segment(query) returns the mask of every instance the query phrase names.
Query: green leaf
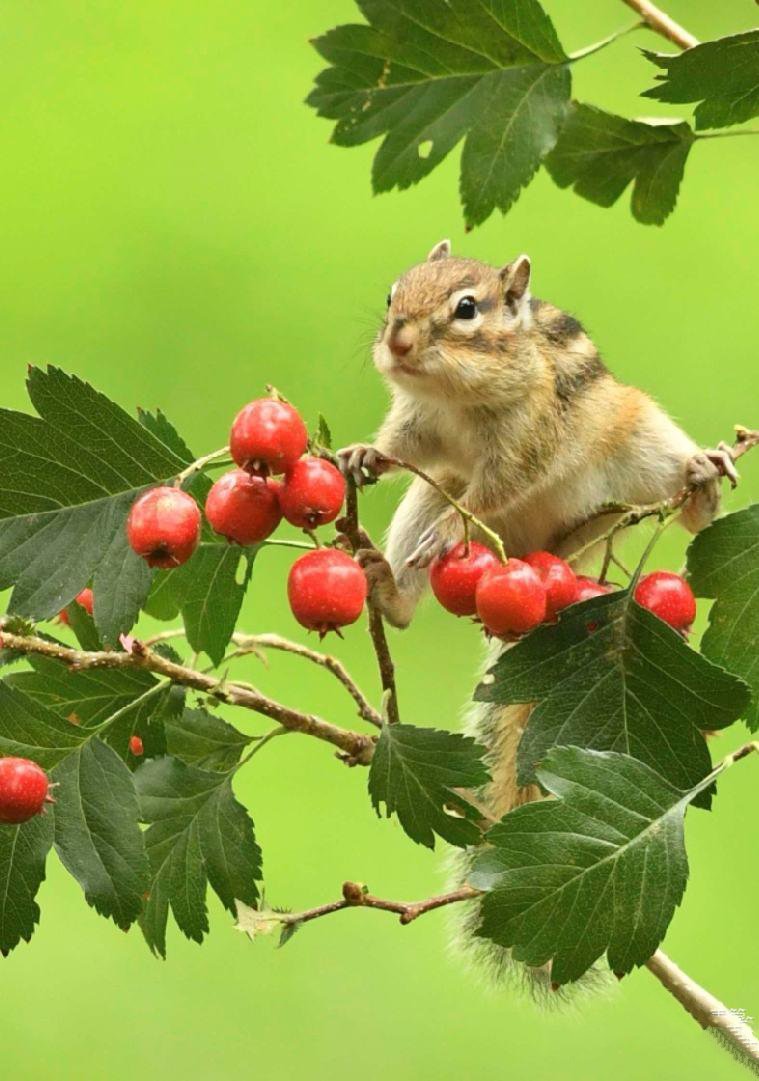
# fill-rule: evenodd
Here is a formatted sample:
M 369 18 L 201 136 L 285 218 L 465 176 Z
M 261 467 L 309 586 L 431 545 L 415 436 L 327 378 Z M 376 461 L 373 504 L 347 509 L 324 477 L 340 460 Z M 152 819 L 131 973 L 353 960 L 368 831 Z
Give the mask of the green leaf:
M 317 431 L 315 435 L 315 441 L 317 445 L 327 450 L 332 450 L 332 435 L 330 427 L 323 414 L 319 413 L 318 418 Z
M 40 910 L 35 898 L 38 890 L 45 877 L 46 858 L 53 841 L 54 820 L 51 814 L 45 812 L 20 825 L 0 825 L 0 951 L 4 954 L 11 950 L 22 940 L 29 941 L 39 920 Z
M 569 102 L 572 84 L 567 59 L 551 22 L 537 0 L 484 0 L 474 5 L 452 5 L 445 0 L 428 0 L 423 6 L 410 0 L 360 0 L 359 5 L 369 25 L 343 25 L 314 40 L 315 48 L 331 66 L 319 75 L 308 101 L 320 115 L 336 122 L 332 138 L 340 146 L 356 145 L 384 135 L 373 165 L 373 188 L 377 192 L 410 186 L 428 174 L 464 138 L 460 189 L 467 225 L 481 224 L 495 208 L 507 211 L 554 145 Z
M 56 791 L 55 824 L 55 846 L 62 863 L 82 886 L 87 901 L 99 914 L 111 918 L 121 928 L 128 928 L 140 915 L 143 896 L 148 887 L 149 871 L 143 834 L 139 826 L 138 806 L 132 775 L 113 749 L 94 737 L 59 764 L 52 777 L 59 785 Z
M 51 769 L 78 749 L 81 744 L 89 738 L 87 732 L 65 720 L 9 684 L 9 679 L 18 680 L 18 675 L 0 682 L 0 755 L 29 758 L 46 770 Z
M 478 843 L 481 835 L 476 821 L 479 815 L 454 789 L 461 788 L 476 788 L 487 782 L 489 776 L 482 759 L 485 749 L 470 738 L 456 733 L 401 724 L 384 725 L 372 758 L 368 784 L 370 797 L 377 814 L 381 814 L 381 804 L 385 805 L 387 817 L 395 812 L 404 831 L 416 842 L 432 848 L 435 834 L 459 847 Z
M 713 661 L 744 679 L 752 689 L 752 701 L 744 713 L 750 731 L 759 730 L 759 504 L 729 515 L 713 523 L 693 540 L 688 551 L 688 576 L 696 595 L 717 598 L 711 610 L 709 626 L 704 635 L 701 646 L 703 653 Z
M 656 76 L 659 84 L 646 91 L 643 96 L 665 102 L 687 103 L 700 102 L 695 111 L 696 129 L 723 127 L 744 122 L 759 114 L 759 28 L 698 45 L 675 55 L 665 54 L 644 50 L 645 56 L 665 72 Z
M 96 597 L 95 618 L 102 637 L 111 645 L 130 627 L 150 582 L 143 562 L 127 548 L 124 530 L 127 513 L 137 494 L 147 486 L 170 479 L 187 464 L 134 419 L 86 383 L 55 368 L 29 370 L 29 395 L 40 417 L 0 409 L 0 588 L 14 587 L 9 609 L 37 620 L 53 617 L 92 580 Z
M 589 105 L 574 103 L 557 144 L 545 163 L 554 181 L 561 187 L 572 186 L 575 193 L 602 207 L 609 207 L 618 200 L 630 183 L 634 182 L 631 205 L 634 217 L 642 223 L 661 225 L 674 209 L 687 158 L 695 137 L 686 123 L 660 123 L 628 120 Z
M 257 883 L 261 876 L 261 853 L 255 841 L 252 822 L 245 809 L 233 796 L 230 773 L 210 772 L 186 765 L 174 758 L 167 757 L 146 762 L 134 775 L 140 799 L 142 819 L 150 824 L 146 834 L 146 843 L 151 865 L 152 881 L 141 923 L 147 942 L 153 951 L 166 957 L 166 926 L 170 907 L 180 928 L 187 937 L 200 943 L 208 929 L 206 895 L 208 881 L 227 910 L 234 913 L 236 898 L 254 908 L 259 897 Z
M 168 753 L 185 763 L 206 770 L 228 771 L 236 765 L 244 748 L 255 738 L 242 733 L 221 718 L 202 709 L 185 709 L 182 714 L 166 722 L 166 740 Z
M 612 970 L 620 975 L 645 962 L 660 944 L 686 886 L 688 871 L 683 835 L 685 809 L 713 782 L 712 774 L 687 791 L 676 788 L 657 772 L 628 755 L 562 747 L 552 749 L 539 772 L 540 784 L 560 799 L 530 803 L 512 811 L 486 833 L 489 845 L 476 859 L 468 881 L 477 889 L 489 891 L 482 904 L 482 924 L 477 934 L 513 950 L 514 958 L 533 967 L 551 963 L 551 979 L 560 985 L 578 979 L 605 951 Z
M 629 589 L 572 606 L 563 612 L 558 624 L 541 627 L 503 654 L 475 694 L 477 700 L 504 703 L 537 703 L 520 742 L 518 752 L 518 772 L 521 785 L 536 780 L 536 768 L 553 745 L 567 745 L 626 753 L 657 769 L 672 784 L 684 789 L 694 786 L 712 768 L 703 730 L 724 728 L 738 718 L 746 705 L 748 692 L 745 684 L 689 648 L 680 636 L 658 618 L 635 603 Z M 705 790 L 695 802 L 708 808 L 710 793 Z

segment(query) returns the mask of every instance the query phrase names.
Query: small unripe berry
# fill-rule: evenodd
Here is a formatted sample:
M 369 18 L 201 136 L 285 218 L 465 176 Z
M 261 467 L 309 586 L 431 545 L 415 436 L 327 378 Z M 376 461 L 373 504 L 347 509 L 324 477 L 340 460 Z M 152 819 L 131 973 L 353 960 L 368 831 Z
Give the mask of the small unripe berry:
M 263 540 L 274 532 L 281 520 L 282 515 L 279 499 L 279 484 L 275 481 L 252 476 L 242 469 L 235 469 L 225 474 L 214 483 L 207 497 L 205 507 L 206 517 L 215 532 L 238 544 L 249 545 Z
M 308 629 L 318 631 L 321 637 L 329 631 L 355 622 L 361 613 L 367 594 L 367 584 L 363 570 L 346 552 L 336 549 L 320 548 L 299 557 L 291 567 L 288 579 L 288 598 L 293 614 L 300 624 Z
M 144 755 L 144 746 L 142 738 L 135 734 L 130 737 L 129 742 L 129 749 L 132 755 L 138 757 Z
M 321 458 L 308 456 L 300 459 L 287 470 L 280 494 L 280 503 L 283 515 L 292 525 L 311 529 L 334 520 L 340 512 L 345 495 L 345 481 L 340 471 L 329 462 Z
M 558 612 L 576 601 L 578 589 L 577 578 L 573 570 L 566 561 L 546 551 L 536 551 L 525 556 L 523 561 L 533 568 L 545 585 L 547 596 L 547 618 L 554 618 Z
M 523 561 L 511 558 L 507 563 L 485 571 L 476 588 L 476 601 L 477 613 L 488 631 L 497 636 L 525 633 L 540 624 L 546 616 L 547 595 L 545 586 L 535 571 Z
M 237 465 L 254 474 L 282 473 L 292 466 L 307 450 L 308 433 L 299 413 L 290 404 L 274 399 L 266 398 L 250 402 L 238 413 L 233 422 L 230 435 L 230 453 Z
M 696 601 L 690 586 L 680 575 L 665 571 L 657 571 L 646 575 L 640 579 L 634 593 L 635 600 L 676 630 L 683 631 L 688 630 L 696 617 Z
M 484 545 L 471 541 L 466 552 L 466 545 L 461 542 L 444 555 L 435 559 L 430 566 L 429 577 L 432 590 L 439 603 L 449 611 L 458 616 L 474 615 L 476 611 L 475 593 L 477 585 L 483 574 L 489 569 L 499 565 L 499 561 L 495 554 Z
M 49 796 L 49 783 L 47 775 L 41 767 L 28 759 L 13 757 L 0 758 L 0 823 L 15 824 L 24 822 L 39 814 L 46 802 L 52 802 Z
M 143 493 L 132 506 L 127 522 L 127 533 L 129 544 L 136 553 L 145 558 L 149 566 L 169 569 L 185 563 L 195 551 L 200 537 L 201 517 L 198 506 L 190 495 L 178 488 L 160 486 Z
M 89 615 L 93 615 L 94 605 L 94 596 L 91 588 L 85 587 L 74 599 L 73 603 L 77 603 L 87 611 Z M 62 623 L 68 625 L 70 621 L 67 610 L 64 607 L 59 614 L 59 618 Z
M 602 584 L 592 578 L 584 576 L 578 576 L 577 581 L 578 586 L 576 600 L 578 602 L 605 595 L 612 592 L 612 587 L 607 584 Z

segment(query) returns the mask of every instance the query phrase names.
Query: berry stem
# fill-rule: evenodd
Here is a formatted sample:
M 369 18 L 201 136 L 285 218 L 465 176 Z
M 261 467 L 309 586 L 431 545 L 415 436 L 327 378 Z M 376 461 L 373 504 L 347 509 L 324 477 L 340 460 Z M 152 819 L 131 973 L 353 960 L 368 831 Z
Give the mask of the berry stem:
M 229 445 L 196 459 L 181 472 L 177 476 L 174 482 L 175 487 L 182 487 L 187 480 L 203 470 L 212 463 L 219 465 L 226 464 L 218 461 L 218 459 L 229 457 Z

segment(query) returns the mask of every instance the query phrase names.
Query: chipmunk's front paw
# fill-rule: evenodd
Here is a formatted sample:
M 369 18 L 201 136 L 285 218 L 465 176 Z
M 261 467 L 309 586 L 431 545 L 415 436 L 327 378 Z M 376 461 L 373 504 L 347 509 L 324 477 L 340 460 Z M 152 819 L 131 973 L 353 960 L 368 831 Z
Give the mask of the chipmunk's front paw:
M 737 484 L 739 476 L 732 457 L 730 446 L 723 441 L 714 449 L 707 449 L 694 455 L 688 463 L 686 474 L 686 484 L 697 487 L 701 487 L 720 477 L 727 477 L 734 488 Z
M 395 588 L 395 581 L 391 567 L 380 550 L 373 547 L 359 549 L 355 554 L 354 558 L 364 571 L 367 581 L 369 594 L 375 597 Z
M 390 464 L 384 456 L 373 446 L 366 444 L 353 444 L 337 451 L 336 455 L 339 468 L 346 477 L 351 477 L 358 488 L 362 487 L 367 481 L 375 479 L 389 468 Z
M 411 568 L 420 570 L 428 567 L 436 558 L 441 557 L 447 553 L 455 542 L 453 532 L 457 515 L 445 515 L 421 534 L 416 550 L 406 559 L 406 565 Z

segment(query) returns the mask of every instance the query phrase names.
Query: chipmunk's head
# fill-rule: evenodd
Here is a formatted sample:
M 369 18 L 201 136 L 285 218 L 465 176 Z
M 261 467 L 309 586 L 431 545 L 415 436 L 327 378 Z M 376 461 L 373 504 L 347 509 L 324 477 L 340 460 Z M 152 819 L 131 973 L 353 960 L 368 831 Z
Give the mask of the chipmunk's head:
M 525 254 L 500 269 L 474 260 L 454 258 L 450 253 L 450 242 L 444 239 L 431 250 L 426 261 L 411 268 L 394 283 L 388 296 L 386 316 L 375 341 L 374 360 L 380 372 L 412 394 L 435 398 L 457 396 L 467 400 L 486 400 L 498 388 L 505 388 L 517 378 L 516 361 L 520 336 L 531 326 L 529 283 L 531 262 Z

